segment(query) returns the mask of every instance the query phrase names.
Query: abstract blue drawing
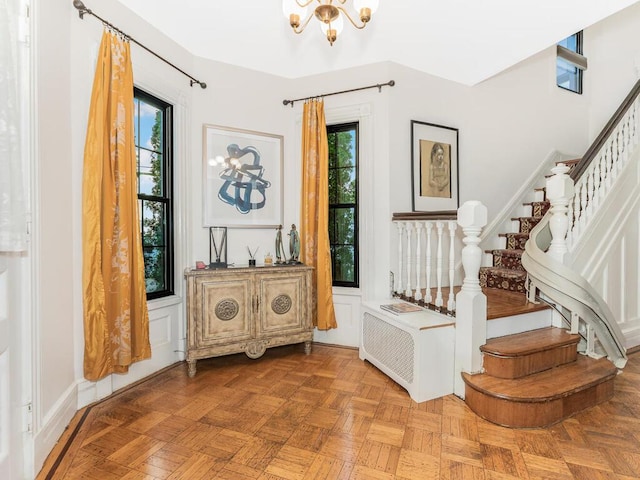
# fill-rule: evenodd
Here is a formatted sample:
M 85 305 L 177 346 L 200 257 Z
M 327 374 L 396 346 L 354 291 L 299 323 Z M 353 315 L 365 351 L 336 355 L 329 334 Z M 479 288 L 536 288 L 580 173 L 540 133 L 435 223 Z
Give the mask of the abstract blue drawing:
M 224 202 L 235 207 L 241 214 L 247 214 L 253 210 L 260 210 L 266 206 L 266 189 L 271 186 L 271 182 L 263 178 L 264 167 L 260 165 L 260 152 L 253 146 L 241 148 L 236 144 L 229 144 L 227 148 L 228 156 L 224 163 L 226 168 L 220 173 L 220 177 L 224 182 L 218 192 L 218 198 Z M 249 154 L 253 155 L 253 163 L 242 163 L 240 159 Z

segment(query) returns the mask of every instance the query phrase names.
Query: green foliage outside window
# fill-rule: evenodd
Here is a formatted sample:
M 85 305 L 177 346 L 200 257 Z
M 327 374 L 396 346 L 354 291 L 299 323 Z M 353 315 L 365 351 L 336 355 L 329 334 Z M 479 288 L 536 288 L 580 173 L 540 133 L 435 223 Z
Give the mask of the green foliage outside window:
M 358 190 L 357 167 L 357 150 L 358 134 L 357 123 L 333 125 L 327 127 L 329 155 L 329 236 L 332 260 L 333 285 L 354 287 L 358 287 Z

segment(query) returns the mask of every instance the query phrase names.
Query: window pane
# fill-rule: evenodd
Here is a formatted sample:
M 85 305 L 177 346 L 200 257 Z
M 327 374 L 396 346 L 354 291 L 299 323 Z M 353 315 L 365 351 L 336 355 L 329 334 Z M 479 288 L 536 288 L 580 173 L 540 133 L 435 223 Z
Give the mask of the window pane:
M 355 208 L 337 208 L 333 209 L 334 219 L 334 232 L 335 237 L 333 243 L 340 245 L 354 245 L 355 236 L 354 238 L 355 230 Z
M 342 132 L 338 132 L 336 135 L 337 139 L 336 152 L 336 167 L 354 167 L 355 151 L 355 131 L 353 130 Z
M 145 281 L 147 293 L 161 291 L 166 289 L 165 272 L 165 247 L 144 247 L 143 250 L 145 269 Z
M 162 165 L 162 155 L 139 147 L 138 152 L 139 157 L 138 159 L 139 169 L 138 190 L 140 194 L 146 195 L 163 196 Z
M 335 246 L 331 248 L 332 256 L 332 273 L 334 282 L 355 282 L 355 271 L 354 267 L 355 263 L 355 249 L 351 246 Z
M 164 203 L 146 200 L 143 200 L 142 213 L 142 234 L 143 246 L 164 246 L 166 243 L 164 234 L 165 230 L 164 217 L 165 219 Z
M 340 168 L 335 170 L 336 184 L 340 186 L 336 188 L 336 200 L 332 203 L 345 204 L 352 204 L 356 202 L 356 176 L 355 167 L 349 168 Z
M 572 65 L 563 59 L 558 57 L 557 62 L 557 82 L 558 86 L 577 92 L 580 90 L 579 84 L 581 72 L 578 68 Z

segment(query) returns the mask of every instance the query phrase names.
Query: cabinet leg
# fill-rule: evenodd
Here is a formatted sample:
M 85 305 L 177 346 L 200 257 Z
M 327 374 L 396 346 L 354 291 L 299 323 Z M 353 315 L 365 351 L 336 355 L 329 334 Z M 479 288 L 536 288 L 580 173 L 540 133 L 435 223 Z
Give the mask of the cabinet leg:
M 311 353 L 311 341 L 305 341 L 304 350 L 305 354 L 308 355 Z
M 189 360 L 187 361 L 188 367 L 188 375 L 191 379 L 192 378 L 195 376 L 196 372 L 196 364 L 197 360 Z

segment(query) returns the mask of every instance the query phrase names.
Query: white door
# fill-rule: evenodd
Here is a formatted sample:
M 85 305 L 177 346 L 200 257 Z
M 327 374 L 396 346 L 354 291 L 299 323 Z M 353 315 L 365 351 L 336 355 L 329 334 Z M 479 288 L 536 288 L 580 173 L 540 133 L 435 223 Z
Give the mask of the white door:
M 11 479 L 10 450 L 11 425 L 10 422 L 10 394 L 11 390 L 10 379 L 10 347 L 9 342 L 10 336 L 9 332 L 7 279 L 8 275 L 6 268 L 6 260 L 0 258 L 0 478 L 5 479 Z

